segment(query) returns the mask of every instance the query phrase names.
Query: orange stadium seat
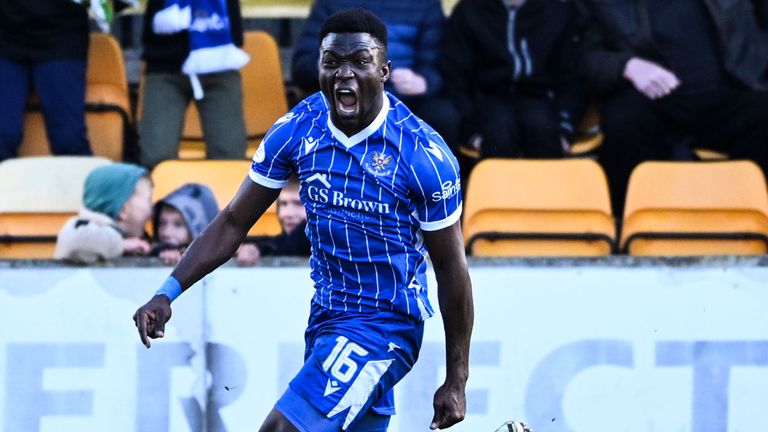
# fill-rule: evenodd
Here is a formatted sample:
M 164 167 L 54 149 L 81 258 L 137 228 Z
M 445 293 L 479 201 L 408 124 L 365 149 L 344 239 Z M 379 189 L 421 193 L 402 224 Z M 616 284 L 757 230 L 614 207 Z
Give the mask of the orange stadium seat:
M 768 250 L 768 191 L 763 173 L 757 165 L 750 161 L 723 161 L 719 162 L 644 162 L 633 171 L 628 188 L 621 239 L 621 247 L 632 255 L 712 255 L 735 254 L 765 254 Z
M 596 103 L 592 103 L 587 110 L 581 122 L 574 135 L 571 147 L 571 154 L 578 156 L 585 155 L 593 153 L 602 145 L 603 137 L 599 122 L 600 122 L 599 111 Z
M 480 162 L 470 174 L 464 210 L 464 239 L 469 253 L 476 256 L 598 256 L 611 254 L 614 246 L 615 228 L 605 176 L 600 166 L 590 159 L 540 160 L 487 159 Z
M 249 63 L 241 69 L 243 88 L 243 104 L 248 144 L 245 157 L 251 159 L 259 143 L 273 123 L 288 110 L 287 102 L 278 47 L 271 35 L 262 31 L 249 31 L 244 33 L 244 49 L 250 57 Z M 190 104 L 186 114 L 185 125 L 182 135 L 179 156 L 183 159 L 203 159 L 205 155 L 204 139 L 198 112 L 194 104 Z
M 241 0 L 241 8 L 243 17 L 255 17 L 259 18 L 268 17 L 283 17 L 306 18 L 313 0 Z M 442 0 L 443 12 L 448 16 L 459 0 Z M 142 5 L 147 1 L 141 0 Z
M 170 160 L 159 163 L 153 170 L 151 176 L 154 183 L 153 196 L 153 203 L 158 201 L 183 184 L 194 182 L 206 185 L 211 188 L 220 208 L 222 208 L 231 201 L 243 181 L 247 177 L 251 162 L 247 160 Z M 250 231 L 247 236 L 256 238 L 279 235 L 281 230 L 277 216 L 276 205 L 272 204 Z
M 52 258 L 57 234 L 66 221 L 77 213 L 82 205 L 83 186 L 85 179 L 93 168 L 109 163 L 108 159 L 100 157 L 43 156 L 24 158 L 10 159 L 0 163 L 0 240 L 0 258 L 8 259 L 41 258 Z
M 699 159 L 707 161 L 722 160 L 727 160 L 730 156 L 726 153 L 715 150 L 704 148 L 695 148 L 694 152 Z
M 88 55 L 88 66 L 86 84 L 86 125 L 93 155 L 104 157 L 114 161 L 122 160 L 127 128 L 131 127 L 129 94 L 124 61 L 120 46 L 114 37 L 101 33 L 91 33 Z M 19 152 L 19 156 L 51 155 L 41 111 L 35 109 L 33 101 L 32 109 L 25 114 L 24 136 Z

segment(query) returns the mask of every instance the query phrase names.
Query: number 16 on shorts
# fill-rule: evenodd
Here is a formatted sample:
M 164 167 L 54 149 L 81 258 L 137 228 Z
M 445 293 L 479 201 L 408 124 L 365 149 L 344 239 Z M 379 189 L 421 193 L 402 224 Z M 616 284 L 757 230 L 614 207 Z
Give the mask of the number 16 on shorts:
M 331 375 L 335 379 L 343 383 L 348 383 L 358 369 L 357 363 L 350 357 L 353 353 L 360 357 L 364 357 L 368 355 L 368 351 L 364 348 L 354 342 L 349 341 L 347 337 L 339 335 L 336 339 L 336 344 L 322 365 L 323 369 Z
M 368 350 L 344 336 L 339 335 L 336 339 L 336 344 L 322 364 L 322 368 L 330 375 L 327 382 L 324 394 L 326 397 L 338 391 L 351 381 L 344 394 L 334 408 L 326 415 L 330 418 L 348 408 L 349 412 L 344 423 L 344 428 L 352 421 L 366 404 L 378 382 L 395 359 L 371 360 L 362 363 L 369 354 Z M 364 364 L 359 372 L 360 364 Z

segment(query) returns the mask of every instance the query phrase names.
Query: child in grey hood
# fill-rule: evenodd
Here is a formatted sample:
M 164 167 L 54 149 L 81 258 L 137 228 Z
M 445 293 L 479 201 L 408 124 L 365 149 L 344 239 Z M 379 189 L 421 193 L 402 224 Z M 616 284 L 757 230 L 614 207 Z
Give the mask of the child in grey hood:
M 175 190 L 155 204 L 153 215 L 153 229 L 156 243 L 151 253 L 158 256 L 162 262 L 168 265 L 175 265 L 186 247 L 198 236 L 219 212 L 218 205 L 212 191 L 205 185 L 194 183 L 188 183 Z M 251 265 L 258 261 L 259 251 L 255 245 L 248 243 L 243 243 L 234 255 L 239 265 Z

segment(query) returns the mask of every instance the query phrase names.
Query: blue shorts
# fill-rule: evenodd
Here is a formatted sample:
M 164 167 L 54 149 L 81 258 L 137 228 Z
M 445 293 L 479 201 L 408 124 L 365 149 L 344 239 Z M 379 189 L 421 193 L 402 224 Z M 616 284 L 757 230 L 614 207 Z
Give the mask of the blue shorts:
M 313 303 L 305 338 L 306 345 L 304 366 L 290 383 L 289 388 L 276 404 L 276 408 L 296 427 L 302 432 L 349 431 L 385 431 L 390 417 L 395 413 L 392 387 L 410 371 L 417 359 L 422 340 L 424 323 L 406 315 L 383 311 L 364 313 L 329 310 Z

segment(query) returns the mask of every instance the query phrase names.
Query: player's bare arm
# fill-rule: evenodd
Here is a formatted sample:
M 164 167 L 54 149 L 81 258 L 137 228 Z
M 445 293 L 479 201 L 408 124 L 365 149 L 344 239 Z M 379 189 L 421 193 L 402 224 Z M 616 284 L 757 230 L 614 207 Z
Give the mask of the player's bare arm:
M 181 284 L 181 291 L 185 290 L 206 275 L 230 259 L 245 238 L 249 229 L 266 210 L 279 194 L 279 190 L 261 186 L 246 178 L 233 199 L 214 219 L 210 224 L 192 243 L 186 250 L 171 274 Z M 149 349 L 151 339 L 163 337 L 165 324 L 171 317 L 170 298 L 165 295 L 156 295 L 137 310 L 133 317 L 142 343 Z
M 452 226 L 432 232 L 424 231 L 424 238 L 437 279 L 439 304 L 444 325 L 446 349 L 446 378 L 444 383 L 436 392 L 434 398 L 434 416 L 429 429 L 442 429 L 447 428 L 463 420 L 466 413 L 465 385 L 468 378 L 468 367 L 469 349 L 474 317 L 474 312 L 471 286 L 464 249 L 460 222 L 456 222 Z

